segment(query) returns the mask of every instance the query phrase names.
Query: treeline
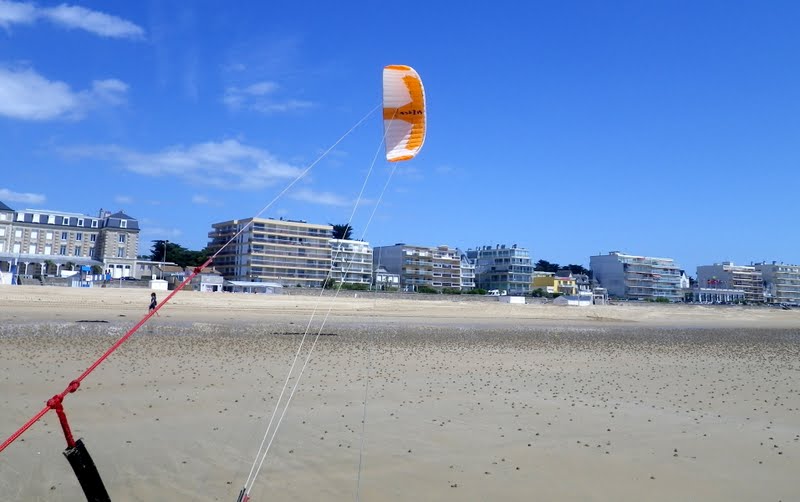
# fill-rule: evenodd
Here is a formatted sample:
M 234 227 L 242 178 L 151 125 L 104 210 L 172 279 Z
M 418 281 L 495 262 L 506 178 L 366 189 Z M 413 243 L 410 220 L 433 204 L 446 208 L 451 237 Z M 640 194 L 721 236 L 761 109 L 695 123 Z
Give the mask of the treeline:
M 581 265 L 571 264 L 564 266 L 544 260 L 540 260 L 535 263 L 534 268 L 535 271 L 551 272 L 554 273 L 560 270 L 569 270 L 574 274 L 584 274 L 590 277 L 592 272 Z
M 207 248 L 197 251 L 188 249 L 177 243 L 166 240 L 154 240 L 150 251 L 150 255 L 142 257 L 153 261 L 170 262 L 182 267 L 194 267 L 202 265 L 212 253 Z

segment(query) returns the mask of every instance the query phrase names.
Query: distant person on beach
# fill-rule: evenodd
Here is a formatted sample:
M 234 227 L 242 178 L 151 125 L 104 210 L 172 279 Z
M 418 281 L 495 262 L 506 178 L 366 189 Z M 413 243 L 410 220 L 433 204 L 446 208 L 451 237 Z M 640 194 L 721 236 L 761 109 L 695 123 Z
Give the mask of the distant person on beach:
M 156 293 L 154 292 L 152 293 L 151 294 L 151 299 L 149 307 L 149 312 L 151 312 L 155 310 L 157 306 L 157 300 Z M 158 315 L 157 311 L 156 314 Z

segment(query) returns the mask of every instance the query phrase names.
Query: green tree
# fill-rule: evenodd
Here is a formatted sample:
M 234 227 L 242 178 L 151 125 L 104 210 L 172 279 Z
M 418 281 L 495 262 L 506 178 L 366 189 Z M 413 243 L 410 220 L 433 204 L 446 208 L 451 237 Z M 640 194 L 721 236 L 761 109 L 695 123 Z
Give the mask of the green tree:
M 348 224 L 331 224 L 333 227 L 333 239 L 339 239 L 350 240 L 352 237 L 352 227 Z
M 190 250 L 177 243 L 171 242 L 167 240 L 154 240 L 149 259 L 153 261 L 162 262 L 171 262 L 183 267 L 193 267 L 202 265 L 211 254 L 208 247 L 204 248 L 203 250 L 197 251 Z
M 587 269 L 581 265 L 574 264 L 570 264 L 563 268 L 569 269 L 573 274 L 583 274 L 587 275 L 591 277 L 591 271 Z
M 552 263 L 548 261 L 541 259 L 535 263 L 534 270 L 537 271 L 550 272 L 554 273 L 558 271 L 561 267 L 556 263 Z

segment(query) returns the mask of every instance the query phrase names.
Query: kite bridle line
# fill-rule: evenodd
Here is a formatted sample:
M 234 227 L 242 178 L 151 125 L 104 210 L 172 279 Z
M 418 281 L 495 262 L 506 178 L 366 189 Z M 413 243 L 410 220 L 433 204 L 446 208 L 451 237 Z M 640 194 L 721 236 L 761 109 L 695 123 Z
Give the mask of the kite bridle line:
M 297 388 L 315 347 L 343 285 L 343 281 L 338 284 L 324 317 L 307 353 L 302 366 L 290 391 L 274 429 L 272 427 L 275 417 L 280 406 L 302 349 L 321 301 L 325 288 L 321 289 L 287 375 L 282 389 L 263 437 L 246 482 L 240 492 L 237 502 L 248 502 L 251 491 L 260 472 Z M 378 158 L 382 146 L 389 130 L 384 128 L 384 133 L 374 155 L 346 225 L 351 228 L 352 222 Z M 396 169 L 395 162 L 389 176 L 362 232 L 362 240 L 365 239 L 370 225 Z M 359 500 L 363 445 L 363 423 L 362 426 L 362 435 L 356 496 Z M 342 250 L 341 244 L 336 250 L 333 261 L 335 262 Z M 344 274 L 346 276 L 353 264 L 351 259 L 347 264 Z M 326 282 L 331 276 L 332 266 L 327 275 Z M 366 398 L 364 404 L 364 418 L 366 415 Z
M 203 264 L 195 268 L 164 300 L 151 310 L 97 359 L 79 376 L 70 382 L 65 390 L 49 399 L 46 406 L 31 418 L 0 444 L 0 452 L 2 452 L 51 410 L 57 410 L 68 447 L 73 448 L 75 443 L 63 409 L 63 400 L 68 394 L 73 393 L 80 387 L 81 382 L 126 341 L 134 334 L 153 316 L 206 267 L 210 265 L 217 256 L 243 233 L 252 223 L 252 219 L 240 229 L 211 256 L 207 258 Z M 265 206 L 260 210 L 254 218 L 258 218 L 348 136 L 382 106 L 379 104 L 372 109 L 307 167 L 275 197 Z

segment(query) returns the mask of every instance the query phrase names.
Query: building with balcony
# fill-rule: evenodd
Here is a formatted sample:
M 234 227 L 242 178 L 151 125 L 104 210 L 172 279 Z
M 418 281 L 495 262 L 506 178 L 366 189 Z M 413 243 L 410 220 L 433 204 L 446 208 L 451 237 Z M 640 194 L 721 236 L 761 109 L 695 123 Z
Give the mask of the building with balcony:
M 613 251 L 605 255 L 590 256 L 590 267 L 593 273 L 593 278 L 603 288 L 607 290 L 609 296 L 618 298 L 642 300 L 654 300 L 660 298 L 664 298 L 670 301 L 681 301 L 683 297 L 680 282 L 681 275 L 680 268 L 671 258 L 663 258 L 629 255 L 617 251 Z
M 372 286 L 373 252 L 368 242 L 354 240 L 330 239 L 332 265 L 330 274 L 332 280 L 338 283 L 359 284 Z
M 373 252 L 373 262 L 374 268 L 384 267 L 388 273 L 400 275 L 400 289 L 406 291 L 415 291 L 421 286 L 439 289 L 450 289 L 461 290 L 461 253 L 457 250 L 446 246 L 428 247 L 399 243 L 394 245 L 376 247 Z
M 766 300 L 770 303 L 796 305 L 800 305 L 800 265 L 791 265 L 774 262 L 769 263 L 763 262 L 754 265 L 755 269 L 760 272 L 764 283 Z
M 476 283 L 477 287 L 487 290 L 506 290 L 508 295 L 525 295 L 531 291 L 533 267 L 528 250 L 515 244 L 509 247 L 505 245 L 498 245 L 493 248 L 489 246 L 484 246 L 480 248 L 467 250 L 467 256 L 475 265 Z
M 765 301 L 762 273 L 753 266 L 736 265 L 732 262 L 723 262 L 718 264 L 697 266 L 697 284 L 699 288 L 711 288 L 741 290 L 745 292 L 745 301 L 760 303 Z
M 472 262 L 464 251 L 458 250 L 460 258 L 461 284 L 461 291 L 468 291 L 476 288 L 475 276 L 475 264 Z
M 8 272 L 13 270 L 17 274 L 24 277 L 58 275 L 64 270 L 72 270 L 81 266 L 100 268 L 114 278 L 131 277 L 137 260 L 140 228 L 137 220 L 121 211 L 113 214 L 101 209 L 97 216 L 61 211 L 30 209 L 16 211 L 0 202 L 0 271 Z
M 210 248 L 214 253 L 228 243 L 213 262 L 215 267 L 227 281 L 270 282 L 292 287 L 322 287 L 331 270 L 332 258 L 331 243 L 333 226 L 325 224 L 313 224 L 306 221 L 262 218 L 248 218 L 214 223 L 208 235 Z

